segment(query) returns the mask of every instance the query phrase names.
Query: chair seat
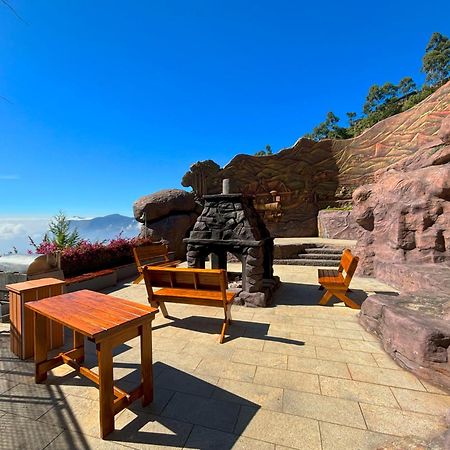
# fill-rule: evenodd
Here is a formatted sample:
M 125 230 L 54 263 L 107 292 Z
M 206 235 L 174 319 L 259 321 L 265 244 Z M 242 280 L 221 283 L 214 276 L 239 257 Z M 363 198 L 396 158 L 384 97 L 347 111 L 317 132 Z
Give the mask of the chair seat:
M 344 283 L 344 279 L 341 273 L 336 270 L 330 269 L 318 269 L 318 273 L 319 283 L 323 285 L 343 285 Z

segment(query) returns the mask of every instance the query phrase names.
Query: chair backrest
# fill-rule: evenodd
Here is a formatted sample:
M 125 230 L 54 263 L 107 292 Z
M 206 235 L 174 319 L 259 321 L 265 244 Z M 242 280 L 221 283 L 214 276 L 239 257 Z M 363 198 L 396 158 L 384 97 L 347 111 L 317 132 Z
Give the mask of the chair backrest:
M 343 252 L 338 270 L 338 271 L 342 273 L 344 280 L 344 284 L 348 287 L 355 272 L 359 261 L 358 257 L 353 255 L 350 249 L 345 249 Z
M 183 268 L 170 268 L 150 266 L 144 266 L 143 269 L 144 280 L 149 298 L 151 301 L 154 287 L 162 288 L 166 287 L 171 288 L 188 289 L 221 291 L 223 300 L 226 301 L 227 277 L 227 272 L 222 269 L 205 269 Z
M 136 264 L 139 268 L 146 264 L 157 262 L 168 261 L 168 247 L 166 244 L 156 243 L 135 247 L 133 247 L 133 253 L 135 260 Z

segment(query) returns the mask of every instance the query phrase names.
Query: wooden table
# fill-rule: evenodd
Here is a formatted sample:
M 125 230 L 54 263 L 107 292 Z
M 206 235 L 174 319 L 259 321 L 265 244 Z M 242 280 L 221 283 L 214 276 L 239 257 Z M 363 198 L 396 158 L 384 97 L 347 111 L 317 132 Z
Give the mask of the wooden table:
M 63 364 L 67 364 L 94 382 L 99 386 L 100 420 L 100 429 L 102 439 L 114 430 L 114 416 L 141 396 L 144 407 L 153 401 L 152 347 L 151 322 L 158 310 L 149 306 L 87 290 L 75 292 L 26 303 L 26 307 L 34 312 L 35 334 L 35 382 L 40 383 L 46 380 L 48 371 Z M 141 384 L 129 394 L 113 384 L 113 348 L 140 335 L 141 347 Z M 48 320 L 55 321 L 73 330 L 73 349 L 47 360 L 48 344 Z M 84 336 L 96 344 L 99 371 L 98 375 L 80 364 L 84 361 Z

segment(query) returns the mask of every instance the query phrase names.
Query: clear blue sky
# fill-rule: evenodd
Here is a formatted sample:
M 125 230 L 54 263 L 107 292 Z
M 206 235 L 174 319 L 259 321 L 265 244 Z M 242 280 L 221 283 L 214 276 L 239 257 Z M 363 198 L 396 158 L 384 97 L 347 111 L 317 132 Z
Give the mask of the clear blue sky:
M 191 164 L 199 160 L 212 159 L 224 166 L 237 153 L 252 153 L 270 144 L 275 152 L 290 145 L 324 119 L 330 109 L 343 119 L 347 111 L 359 112 L 370 85 L 398 81 L 406 75 L 422 83 L 421 58 L 432 32 L 437 31 L 450 36 L 450 1 L 350 2 L 324 2 L 232 0 L 134 1 L 78 0 L 59 2 L 52 1 L 8 0 L 24 21 L 20 20 L 0 1 L 0 94 L 9 101 L 0 99 L 0 216 L 52 216 L 61 208 L 70 215 L 94 216 L 116 212 L 130 215 L 133 201 L 145 194 L 169 187 L 181 187 L 180 180 Z

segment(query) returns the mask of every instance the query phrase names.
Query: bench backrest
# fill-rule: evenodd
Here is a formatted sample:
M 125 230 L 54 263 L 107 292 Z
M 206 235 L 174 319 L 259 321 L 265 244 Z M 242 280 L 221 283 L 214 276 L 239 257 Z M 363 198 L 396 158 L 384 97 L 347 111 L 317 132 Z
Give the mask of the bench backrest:
M 168 251 L 168 247 L 166 244 L 156 243 L 137 247 L 133 247 L 133 253 L 137 267 L 140 268 L 146 264 L 169 261 Z
M 358 264 L 359 258 L 353 255 L 350 249 L 345 249 L 343 252 L 338 270 L 338 271 L 342 273 L 344 280 L 344 284 L 348 287 L 355 272 Z
M 222 269 L 205 269 L 183 268 L 171 268 L 148 266 L 143 266 L 143 271 L 144 279 L 150 302 L 153 296 L 153 287 L 164 288 L 187 289 L 193 289 L 201 291 L 218 291 L 222 293 L 223 300 L 226 301 L 227 278 L 227 272 Z

